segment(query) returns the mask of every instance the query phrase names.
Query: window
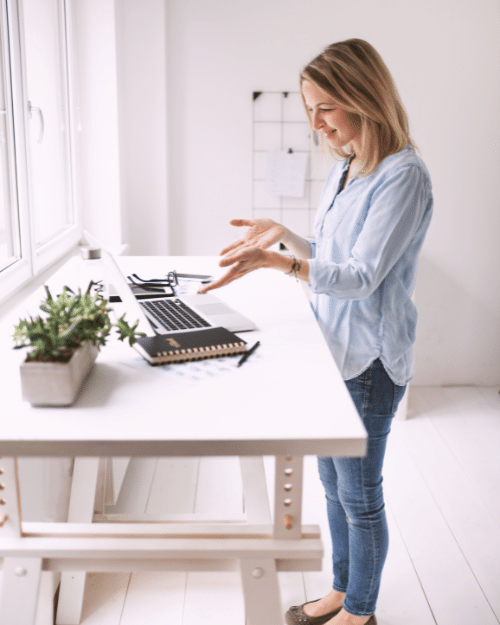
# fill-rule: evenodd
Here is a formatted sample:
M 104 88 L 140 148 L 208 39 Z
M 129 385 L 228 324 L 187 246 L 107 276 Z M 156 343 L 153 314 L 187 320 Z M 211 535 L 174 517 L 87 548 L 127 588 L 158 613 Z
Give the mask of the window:
M 0 73 L 0 299 L 4 299 L 10 293 L 70 250 L 80 238 L 81 231 L 75 199 L 73 111 L 70 86 L 72 74 L 69 20 L 71 5 L 70 0 L 0 0 L 2 4 L 0 23 L 1 66 Z
M 9 66 L 4 62 L 0 68 L 0 203 L 0 270 L 4 269 L 20 258 L 20 239 L 17 203 L 14 195 L 15 185 L 12 148 L 14 144 L 12 129 L 11 90 Z M 4 26 L 6 20 L 2 19 L 0 31 L 0 43 L 1 59 L 8 59 L 7 35 Z

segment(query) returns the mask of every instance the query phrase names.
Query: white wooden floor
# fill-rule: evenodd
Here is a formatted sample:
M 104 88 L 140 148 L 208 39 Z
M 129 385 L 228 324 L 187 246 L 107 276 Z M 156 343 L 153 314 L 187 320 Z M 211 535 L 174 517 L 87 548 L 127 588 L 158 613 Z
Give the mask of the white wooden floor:
M 385 489 L 391 536 L 391 542 L 377 613 L 379 625 L 497 625 L 500 621 L 500 397 L 498 388 L 453 387 L 418 387 L 411 389 L 408 421 L 395 421 L 389 444 L 385 470 Z M 244 625 L 243 600 L 238 573 L 173 573 L 135 574 L 88 574 L 82 625 L 216 625 Z M 241 511 L 242 501 L 238 461 L 233 458 L 216 459 L 169 459 L 136 461 L 131 466 L 134 479 L 128 479 L 116 511 L 140 507 L 148 513 L 183 512 Z M 280 573 L 284 607 L 317 598 L 328 591 L 331 585 L 330 558 L 326 555 L 322 573 Z M 305 468 L 304 523 L 321 523 L 326 554 L 330 549 L 322 489 L 316 474 L 315 458 L 307 458 Z M 145 483 L 152 484 L 150 489 L 143 488 Z

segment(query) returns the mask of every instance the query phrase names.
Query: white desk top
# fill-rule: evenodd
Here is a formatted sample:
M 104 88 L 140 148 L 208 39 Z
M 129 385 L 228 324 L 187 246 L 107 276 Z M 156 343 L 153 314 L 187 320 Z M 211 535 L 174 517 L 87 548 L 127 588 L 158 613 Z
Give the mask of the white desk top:
M 365 431 L 315 320 L 301 286 L 296 281 L 274 270 L 261 270 L 213 293 L 256 322 L 258 330 L 239 334 L 251 345 L 259 339 L 262 346 L 238 369 L 234 357 L 166 367 L 151 367 L 131 348 L 118 342 L 104 346 L 77 402 L 71 408 L 33 408 L 21 399 L 19 365 L 24 357 L 24 350 L 11 350 L 13 326 L 20 316 L 37 313 L 37 307 L 44 294 L 43 288 L 28 296 L 25 303 L 0 321 L 0 347 L 3 354 L 2 377 L 3 393 L 0 442 L 0 456 L 90 456 L 307 455 L 363 455 L 366 445 Z M 118 260 L 125 273 L 136 272 L 147 277 L 172 271 L 221 274 L 216 258 L 189 258 L 122 257 Z M 75 265 L 72 261 L 51 279 L 54 295 L 64 283 L 71 285 Z

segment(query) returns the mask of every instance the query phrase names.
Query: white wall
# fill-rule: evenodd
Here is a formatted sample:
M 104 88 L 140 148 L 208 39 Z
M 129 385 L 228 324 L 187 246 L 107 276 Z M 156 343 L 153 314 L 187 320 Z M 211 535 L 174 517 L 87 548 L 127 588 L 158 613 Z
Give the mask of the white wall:
M 110 247 L 122 251 L 137 255 L 168 254 L 167 165 L 167 105 L 166 0 L 72 0 L 75 39 L 77 102 L 78 110 L 80 187 L 79 191 L 84 227 Z
M 421 261 L 417 296 L 420 313 L 415 384 L 500 384 L 500 284 L 498 236 L 500 232 L 499 136 L 500 124 L 500 12 L 497 0 L 349 0 L 255 0 L 248 2 L 229 0 L 170 0 L 168 26 L 169 84 L 169 171 L 172 249 L 176 253 L 215 254 L 236 235 L 227 224 L 231 217 L 251 215 L 251 93 L 255 90 L 296 90 L 299 69 L 329 43 L 351 37 L 365 38 L 379 50 L 393 74 L 409 114 L 413 135 L 430 170 L 434 186 L 435 214 Z
M 120 143 L 121 194 L 123 211 L 127 218 L 127 230 L 130 253 L 137 255 L 164 255 L 168 253 L 167 164 L 167 99 L 166 0 L 115 0 L 117 33 L 117 61 Z
M 74 44 L 76 79 L 76 97 L 80 179 L 78 193 L 83 215 L 83 226 L 108 246 L 117 249 L 127 242 L 126 221 L 120 191 L 120 177 L 117 70 L 117 56 L 114 0 L 73 0 L 72 9 L 75 40 Z

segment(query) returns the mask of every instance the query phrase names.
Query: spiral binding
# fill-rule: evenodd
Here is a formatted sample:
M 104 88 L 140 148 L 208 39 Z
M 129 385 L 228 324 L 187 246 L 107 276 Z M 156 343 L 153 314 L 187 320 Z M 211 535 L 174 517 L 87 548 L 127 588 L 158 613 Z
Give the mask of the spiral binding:
M 243 340 L 241 342 L 207 346 L 208 347 L 179 349 L 157 352 L 156 357 L 162 359 L 167 359 L 163 363 L 171 363 L 191 361 L 203 359 L 221 357 L 241 353 L 239 348 L 247 345 Z

